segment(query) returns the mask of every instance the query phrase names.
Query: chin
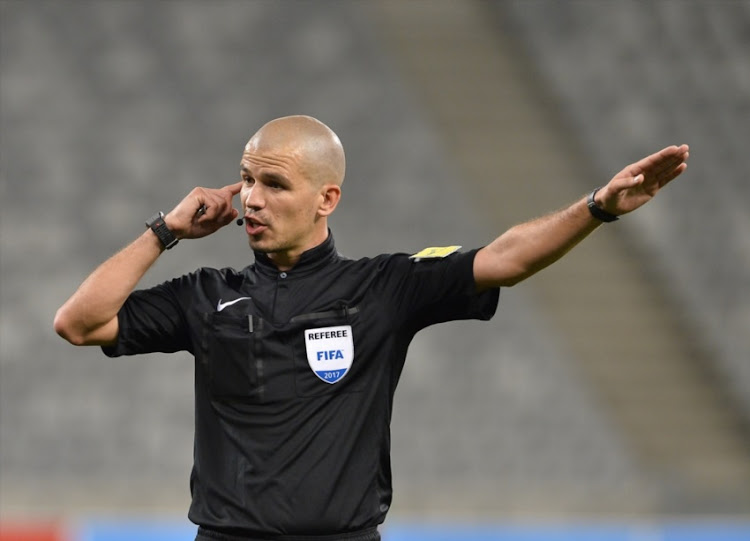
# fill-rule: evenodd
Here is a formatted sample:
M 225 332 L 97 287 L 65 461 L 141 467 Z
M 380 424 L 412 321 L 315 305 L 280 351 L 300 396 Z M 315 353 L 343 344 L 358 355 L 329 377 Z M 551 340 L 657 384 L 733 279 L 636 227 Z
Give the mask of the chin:
M 272 253 L 278 251 L 278 248 L 272 245 L 270 242 L 261 240 L 254 240 L 250 237 L 249 242 L 250 248 L 254 251 L 264 253 Z
M 260 241 L 255 241 L 251 238 L 248 238 L 248 243 L 250 247 L 253 251 L 265 252 L 266 250 L 263 249 L 263 243 Z

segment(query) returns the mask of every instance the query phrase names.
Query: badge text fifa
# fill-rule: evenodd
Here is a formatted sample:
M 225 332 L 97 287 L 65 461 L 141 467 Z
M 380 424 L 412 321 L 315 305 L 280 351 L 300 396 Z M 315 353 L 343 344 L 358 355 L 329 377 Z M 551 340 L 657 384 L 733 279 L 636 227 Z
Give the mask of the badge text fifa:
M 319 361 L 323 360 L 344 359 L 343 350 L 329 350 L 327 351 L 317 351 L 317 360 Z

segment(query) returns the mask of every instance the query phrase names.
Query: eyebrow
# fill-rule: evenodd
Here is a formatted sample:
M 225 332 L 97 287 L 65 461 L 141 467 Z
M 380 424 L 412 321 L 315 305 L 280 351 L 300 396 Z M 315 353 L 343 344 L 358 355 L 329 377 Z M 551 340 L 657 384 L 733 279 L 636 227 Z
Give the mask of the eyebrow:
M 284 176 L 280 174 L 276 173 L 266 173 L 261 175 L 265 180 L 275 182 L 286 185 L 289 183 L 288 179 Z
M 264 173 L 259 176 L 267 181 L 278 182 L 283 184 L 287 184 L 289 183 L 288 179 L 284 176 L 278 173 Z M 251 177 L 255 177 L 250 170 L 250 169 L 243 165 L 241 167 L 241 172 L 246 174 Z

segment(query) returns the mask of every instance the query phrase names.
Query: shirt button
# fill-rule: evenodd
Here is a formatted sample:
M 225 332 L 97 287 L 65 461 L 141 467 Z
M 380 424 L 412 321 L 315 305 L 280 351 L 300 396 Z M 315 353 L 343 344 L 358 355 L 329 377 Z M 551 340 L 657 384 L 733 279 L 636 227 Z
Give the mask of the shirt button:
M 283 273 L 280 273 L 279 277 L 283 279 L 285 279 L 287 277 L 287 273 L 285 272 L 281 272 Z

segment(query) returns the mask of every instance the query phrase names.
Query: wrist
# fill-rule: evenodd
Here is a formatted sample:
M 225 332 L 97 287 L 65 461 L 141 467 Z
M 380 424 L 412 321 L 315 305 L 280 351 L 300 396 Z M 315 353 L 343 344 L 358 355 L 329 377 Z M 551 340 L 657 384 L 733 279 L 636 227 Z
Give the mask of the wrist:
M 179 226 L 177 218 L 174 216 L 173 211 L 169 213 L 164 215 L 163 219 L 167 227 L 178 240 L 185 238 L 182 228 Z
M 149 243 L 153 245 L 160 253 L 166 251 L 166 249 L 164 245 L 153 230 L 147 227 L 142 236 L 146 237 Z
M 611 213 L 604 209 L 597 200 L 597 196 L 602 188 L 601 187 L 593 190 L 587 197 L 587 206 L 591 215 L 598 220 L 606 223 L 615 221 L 619 219 L 617 215 Z

